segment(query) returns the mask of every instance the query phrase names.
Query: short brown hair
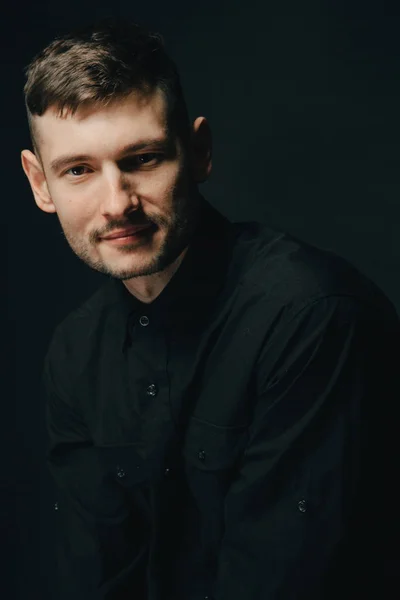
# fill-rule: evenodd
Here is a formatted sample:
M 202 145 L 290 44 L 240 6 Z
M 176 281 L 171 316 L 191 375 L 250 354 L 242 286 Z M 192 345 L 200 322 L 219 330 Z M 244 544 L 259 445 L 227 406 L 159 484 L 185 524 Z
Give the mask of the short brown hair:
M 65 110 L 72 115 L 82 104 L 91 103 L 105 105 L 115 99 L 124 97 L 134 91 L 149 93 L 158 88 L 164 92 L 167 104 L 167 123 L 185 144 L 189 133 L 189 117 L 176 66 L 172 59 L 166 53 L 162 36 L 157 33 L 150 32 L 136 23 L 131 23 L 113 18 L 108 18 L 89 26 L 58 37 L 34 57 L 26 69 L 26 82 L 24 88 L 25 102 L 33 147 L 38 152 L 33 126 L 32 115 L 42 116 L 49 107 L 56 107 L 61 117 Z

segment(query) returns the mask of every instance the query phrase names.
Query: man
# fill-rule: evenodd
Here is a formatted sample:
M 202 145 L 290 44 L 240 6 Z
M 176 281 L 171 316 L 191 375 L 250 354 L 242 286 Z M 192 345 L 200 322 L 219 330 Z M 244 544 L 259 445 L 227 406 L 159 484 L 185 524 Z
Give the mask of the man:
M 197 184 L 206 180 L 211 170 L 211 133 L 204 116 L 190 123 L 175 67 L 166 54 L 160 37 L 133 25 L 109 21 L 55 40 L 28 66 L 25 95 L 34 152 L 22 150 L 22 164 L 39 209 L 57 215 L 72 251 L 90 267 L 108 276 L 98 291 L 57 326 L 45 358 L 43 380 L 46 391 L 49 441 L 48 464 L 57 486 L 58 582 L 57 600 L 208 600 L 310 600 L 360 598 L 373 590 L 375 599 L 384 597 L 384 567 L 394 556 L 390 537 L 398 523 L 393 492 L 389 488 L 396 467 L 393 435 L 398 388 L 399 319 L 392 304 L 371 281 L 338 256 L 256 222 L 231 223 L 200 195 Z

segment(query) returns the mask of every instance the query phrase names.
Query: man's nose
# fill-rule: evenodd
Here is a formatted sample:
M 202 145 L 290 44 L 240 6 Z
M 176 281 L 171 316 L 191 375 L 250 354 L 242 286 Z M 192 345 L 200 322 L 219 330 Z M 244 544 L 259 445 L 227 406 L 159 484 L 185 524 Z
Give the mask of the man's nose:
M 107 216 L 118 217 L 125 213 L 128 208 L 132 208 L 137 202 L 137 197 L 134 191 L 134 186 L 130 183 L 128 184 L 124 175 L 118 168 L 114 168 L 106 173 L 104 179 L 104 187 L 102 193 L 102 204 L 101 211 L 103 215 Z

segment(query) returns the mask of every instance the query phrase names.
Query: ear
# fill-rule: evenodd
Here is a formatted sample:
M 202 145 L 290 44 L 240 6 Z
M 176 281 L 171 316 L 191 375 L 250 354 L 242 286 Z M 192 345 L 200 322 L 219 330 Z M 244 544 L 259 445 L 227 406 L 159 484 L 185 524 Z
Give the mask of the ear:
M 50 213 L 56 212 L 56 208 L 51 198 L 42 166 L 35 154 L 28 150 L 23 150 L 21 153 L 21 160 L 23 169 L 29 181 L 34 197 L 36 203 L 39 208 L 45 212 Z
M 204 117 L 198 117 L 194 122 L 192 127 L 191 146 L 191 167 L 192 175 L 196 183 L 201 183 L 208 179 L 212 169 L 212 136 L 210 127 L 206 118 Z

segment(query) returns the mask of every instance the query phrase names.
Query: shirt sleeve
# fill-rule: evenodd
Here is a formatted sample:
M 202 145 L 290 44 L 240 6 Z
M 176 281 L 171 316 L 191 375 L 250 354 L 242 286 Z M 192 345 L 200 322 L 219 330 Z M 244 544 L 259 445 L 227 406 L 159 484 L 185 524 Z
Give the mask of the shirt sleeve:
M 55 485 L 57 502 L 56 519 L 56 566 L 54 600 L 124 600 L 141 587 L 137 580 L 136 567 L 141 558 L 127 501 L 121 488 L 111 479 L 102 465 L 80 412 L 68 391 L 67 359 L 59 341 L 53 341 L 45 359 L 42 380 L 46 403 L 46 419 L 48 438 L 47 464 Z
M 219 565 L 213 600 L 320 600 L 366 597 L 385 598 L 384 561 L 392 561 L 399 534 L 398 501 L 394 481 L 399 462 L 397 405 L 400 398 L 399 389 L 400 324 L 395 309 L 384 310 L 352 297 L 330 296 L 309 303 L 278 328 L 263 347 L 255 374 L 255 405 L 246 449 L 225 500 L 225 530 L 219 557 Z

